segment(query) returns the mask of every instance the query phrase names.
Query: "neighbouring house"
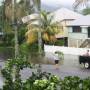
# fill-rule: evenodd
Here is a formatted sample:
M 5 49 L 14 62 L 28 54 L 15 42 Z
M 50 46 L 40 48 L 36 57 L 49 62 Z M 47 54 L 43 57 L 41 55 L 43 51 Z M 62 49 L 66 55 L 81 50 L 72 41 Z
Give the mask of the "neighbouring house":
M 53 16 L 53 18 L 52 23 L 53 23 L 57 22 L 60 26 L 59 30 L 60 28 L 60 34 L 59 32 L 56 36 L 56 38 L 59 40 L 63 39 L 65 43 L 65 46 L 68 46 L 68 32 L 67 25 L 72 22 L 72 21 L 77 19 L 78 18 L 82 16 L 82 15 L 75 12 L 66 8 L 63 8 L 59 9 L 49 14 L 52 16 Z
M 68 29 L 69 33 L 68 31 L 68 46 L 73 47 L 89 47 L 90 49 L 90 15 L 85 15 L 87 16 L 82 16 L 76 20 L 75 20 L 71 23 L 69 24 Z

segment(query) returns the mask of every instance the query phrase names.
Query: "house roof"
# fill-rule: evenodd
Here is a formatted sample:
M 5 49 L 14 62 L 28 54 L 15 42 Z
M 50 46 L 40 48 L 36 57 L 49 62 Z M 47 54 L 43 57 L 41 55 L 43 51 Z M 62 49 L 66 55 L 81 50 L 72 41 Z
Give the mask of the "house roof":
M 23 23 L 27 23 L 31 21 L 29 20 L 33 21 L 31 20 L 38 20 L 39 16 L 40 18 L 39 14 L 35 13 L 28 15 L 23 17 L 22 20 Z
M 87 16 L 82 16 L 79 18 L 75 20 L 71 23 L 70 22 L 69 26 L 90 26 L 90 15 L 85 15 Z
M 71 10 L 64 8 L 60 8 L 62 9 L 59 9 L 51 13 L 50 15 L 53 16 L 54 20 L 53 18 L 53 22 L 59 22 L 63 20 L 70 20 L 73 19 L 71 20 L 79 18 L 81 15 L 82 17 L 82 15 L 75 12 Z

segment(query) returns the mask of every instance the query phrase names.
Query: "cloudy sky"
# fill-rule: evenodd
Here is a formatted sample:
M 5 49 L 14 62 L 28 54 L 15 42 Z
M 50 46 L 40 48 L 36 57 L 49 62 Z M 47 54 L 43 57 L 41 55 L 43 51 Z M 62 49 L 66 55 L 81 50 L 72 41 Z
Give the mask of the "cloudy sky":
M 76 0 L 41 0 L 42 3 L 48 5 L 52 6 L 61 5 L 61 4 L 64 5 L 70 5 Z M 1 3 L 3 0 L 0 0 Z M 18 1 L 20 0 L 16 0 Z
M 71 9 L 72 9 L 73 5 L 73 2 L 74 4 L 75 0 L 41 0 L 41 5 L 43 9 L 49 10 L 53 10 L 57 9 L 61 7 L 65 7 Z M 2 1 L 4 0 L 0 0 L 0 4 Z M 18 1 L 20 0 L 16 0 Z
M 73 4 L 75 0 L 41 0 L 42 2 L 43 3 L 51 6 L 62 5 L 72 5 Z
M 42 6 L 42 8 L 47 9 L 53 10 L 61 7 L 64 7 L 72 9 L 72 6 L 75 1 L 76 0 L 41 0 Z

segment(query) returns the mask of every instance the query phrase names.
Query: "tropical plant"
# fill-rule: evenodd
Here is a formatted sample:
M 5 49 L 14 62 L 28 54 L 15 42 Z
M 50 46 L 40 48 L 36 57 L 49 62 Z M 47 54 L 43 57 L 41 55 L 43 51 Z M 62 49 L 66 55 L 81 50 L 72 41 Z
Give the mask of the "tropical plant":
M 64 56 L 63 52 L 59 51 L 55 51 L 56 55 L 57 53 L 59 57 L 61 59 L 59 60 L 64 60 Z
M 37 31 L 41 30 L 42 34 L 42 38 L 44 41 L 45 42 L 49 42 L 54 43 L 56 40 L 56 36 L 55 38 L 56 33 L 60 32 L 58 30 L 58 25 L 54 23 L 52 23 L 52 19 L 53 17 L 52 16 L 48 16 L 47 12 L 43 11 L 41 12 L 41 16 L 40 25 L 42 26 L 37 26 L 30 24 L 28 26 L 28 32 L 26 34 L 28 43 L 32 43 L 33 43 L 37 41 L 37 37 L 35 37 L 33 36 L 32 38 L 30 37 L 32 32 L 33 32 L 33 35 L 35 31 L 37 34 Z M 33 42 L 31 42 L 31 41 L 32 41 Z
M 55 75 L 53 75 L 50 73 L 38 71 L 36 72 L 32 72 L 32 74 L 28 79 L 24 80 L 21 79 L 21 76 L 20 71 L 24 69 L 26 69 L 26 67 L 30 68 L 34 66 L 30 64 L 31 63 L 27 61 L 25 57 L 24 58 L 20 57 L 16 58 L 18 59 L 14 58 L 16 59 L 8 59 L 10 60 L 6 61 L 5 68 L 2 69 L 1 72 L 4 78 L 4 84 L 2 89 L 0 89 L 1 90 L 89 90 L 90 88 L 90 77 L 83 79 L 79 78 L 81 77 L 75 76 L 69 76 L 65 77 L 62 79 L 58 77 Z M 34 67 L 36 67 L 35 65 Z
M 25 58 L 24 56 L 24 58 L 20 57 L 13 59 L 8 59 L 8 61 L 7 61 L 4 69 L 1 70 L 3 71 L 1 71 L 4 78 L 5 78 L 5 82 L 3 86 L 3 90 L 19 90 L 23 88 L 22 85 L 23 84 L 20 76 L 20 70 L 21 70 L 26 67 L 31 67 L 30 61 L 29 63 Z
M 69 77 L 65 77 L 64 80 L 63 79 L 60 83 L 61 90 L 84 90 L 86 89 L 82 89 L 82 87 L 83 79 L 82 81 L 79 77 L 75 76 L 73 77 L 71 76 L 67 76 Z
M 74 8 L 78 8 L 78 6 L 83 5 L 87 5 L 87 2 L 90 1 L 90 0 L 75 0 L 74 4 Z
M 17 12 L 16 15 L 16 17 L 17 19 L 21 19 L 22 17 L 27 15 L 33 12 L 33 8 L 34 7 L 30 6 L 30 1 L 28 0 L 21 0 L 17 3 L 16 3 L 15 7 L 16 6 L 15 8 Z M 5 15 L 7 19 L 12 21 L 12 18 L 11 18 L 13 15 L 13 5 L 12 1 L 14 0 L 5 0 Z M 17 1 L 18 0 L 16 0 L 16 1 Z M 29 8 L 29 9 L 28 10 L 28 8 Z
M 54 45 L 59 46 L 64 46 L 65 44 L 65 42 L 62 38 L 61 40 L 57 40 Z
M 8 59 L 8 60 L 5 65 L 5 68 L 1 71 L 4 78 L 4 82 L 5 80 L 3 87 L 4 88 L 0 90 L 56 90 L 56 87 L 59 83 L 59 78 L 57 76 L 53 75 L 49 74 L 51 73 L 41 72 L 35 72 L 37 73 L 32 72 L 32 74 L 29 78 L 24 81 L 21 79 L 20 70 L 24 70 L 22 69 L 27 67 L 31 68 L 32 66 L 25 58 L 17 57 L 19 58 L 12 59 Z
M 86 15 L 90 14 L 90 7 L 88 7 L 82 10 L 82 14 Z
M 85 79 L 84 78 L 82 85 L 83 90 L 89 90 L 90 88 L 90 83 L 89 85 L 90 81 L 90 77 L 89 77 Z

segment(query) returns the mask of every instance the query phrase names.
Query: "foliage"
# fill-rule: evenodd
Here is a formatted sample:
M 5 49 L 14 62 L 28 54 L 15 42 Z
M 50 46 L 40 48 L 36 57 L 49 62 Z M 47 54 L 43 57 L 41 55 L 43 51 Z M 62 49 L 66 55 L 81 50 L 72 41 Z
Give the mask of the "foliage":
M 64 80 L 62 80 L 60 84 L 61 90 L 82 90 L 81 83 L 82 85 L 82 81 L 79 77 L 75 76 L 73 77 L 71 76 L 67 76 L 69 77 L 65 77 Z
M 57 90 L 55 89 L 56 87 L 58 81 L 59 83 L 59 79 L 56 79 L 59 77 L 49 74 L 51 73 L 41 72 L 36 74 L 33 73 L 31 77 L 27 80 L 29 80 L 29 84 L 30 82 L 31 84 L 32 89 L 29 88 L 29 89 L 26 90 Z
M 35 57 L 38 57 L 38 44 L 36 43 L 30 45 L 26 43 L 24 43 L 20 45 L 20 49 L 18 50 L 20 50 L 20 54 L 27 57 L 29 59 Z M 30 57 L 31 58 L 29 58 L 29 57 Z
M 8 59 L 8 61 L 7 61 L 4 69 L 2 69 L 2 72 L 1 70 L 3 76 L 5 79 L 5 84 L 3 86 L 3 90 L 20 90 L 22 87 L 22 83 L 23 85 L 20 75 L 20 70 L 21 70 L 26 67 L 31 67 L 30 63 L 24 58 L 19 57 L 15 59 Z M 14 73 L 14 78 L 13 76 Z M 14 72 L 13 73 L 13 71 L 14 71 Z
M 3 46 L 4 47 L 0 47 L 0 57 L 5 60 L 7 60 L 9 58 L 13 58 L 14 56 L 14 48 L 13 47 L 9 47 Z
M 20 54 L 24 56 L 28 56 L 30 51 L 29 50 L 29 45 L 26 43 L 22 43 L 19 48 L 21 48 L 19 50 Z
M 9 23 L 5 22 L 5 26 L 3 32 L 4 33 L 1 40 L 3 42 L 0 43 L 1 47 L 2 45 L 5 46 L 14 46 L 15 41 L 14 32 L 13 28 L 11 27 Z M 18 44 L 22 44 L 25 40 L 25 34 L 27 30 L 26 27 L 26 25 L 19 25 L 18 27 L 17 25 L 18 31 L 18 37 L 17 35 L 18 39 Z
M 20 70 L 23 70 L 23 68 L 28 67 L 32 68 L 31 67 L 31 64 L 24 58 L 19 58 L 15 59 L 9 59 L 6 64 L 5 68 L 1 71 L 4 78 L 4 82 L 3 89 L 0 90 L 89 90 L 90 88 L 90 77 L 86 78 L 87 79 L 82 79 L 77 76 L 68 76 L 63 78 L 65 79 L 62 79 L 56 76 L 57 75 L 52 75 L 51 73 L 43 72 L 42 71 L 32 72 L 32 75 L 27 79 L 23 81 L 21 78 L 20 74 Z
M 23 44 L 21 43 L 25 42 L 25 34 L 27 30 L 26 27 L 26 25 L 20 25 L 18 28 L 18 40 L 19 44 Z
M 5 47 L 5 45 L 8 46 L 13 46 L 14 44 L 13 40 L 14 36 L 14 32 L 12 28 L 13 27 L 11 27 L 9 22 L 4 21 L 4 27 L 3 34 L 4 32 L 2 40 L 4 45 Z
M 90 88 L 90 77 L 89 77 L 85 79 L 84 78 L 82 85 L 83 90 L 89 90 Z
M 74 4 L 74 8 L 78 8 L 81 4 L 82 5 L 84 6 L 85 4 L 86 6 L 89 1 L 90 0 L 75 0 Z
M 90 7 L 88 7 L 82 10 L 82 14 L 86 15 L 90 14 Z
M 63 40 L 57 40 L 54 44 L 54 45 L 63 46 L 64 46 L 65 41 Z
M 20 71 L 21 70 L 23 70 L 23 68 L 30 67 L 31 69 L 31 64 L 26 60 L 24 59 L 26 58 L 23 58 L 19 57 L 21 58 L 12 59 L 8 59 L 8 61 L 7 61 L 4 69 L 2 69 L 2 72 L 1 70 L 3 76 L 5 80 L 3 81 L 5 81 L 3 87 L 3 89 L 1 90 L 57 90 L 55 89 L 56 87 L 56 86 L 59 82 L 59 78 L 56 76 L 49 74 L 51 73 L 42 72 L 38 72 L 36 73 L 32 72 L 32 76 L 31 76 L 27 79 L 24 81 L 21 80 Z
M 27 32 L 26 33 L 26 39 L 28 44 L 32 44 L 36 42 L 37 42 L 38 35 L 37 37 L 38 33 L 35 29 L 33 29 Z
M 35 38 L 35 34 L 32 38 L 30 37 L 32 32 L 34 33 L 38 33 L 41 29 L 42 34 L 42 38 L 45 43 L 50 42 L 52 43 L 56 41 L 56 39 L 55 35 L 59 32 L 58 29 L 58 24 L 54 23 L 52 23 L 53 18 L 52 20 L 53 17 L 48 15 L 49 14 L 45 11 L 41 11 L 40 16 L 41 14 L 40 25 L 37 25 L 37 26 L 31 23 L 28 25 L 28 31 L 26 35 L 26 36 L 30 36 L 27 38 L 27 41 L 31 41 L 29 40 L 33 41 L 31 43 L 29 42 L 31 44 L 35 42 L 37 41 L 35 40 L 39 40 Z M 36 35 L 36 37 L 37 37 L 37 36 Z
M 31 6 L 30 5 L 31 2 L 28 0 L 19 0 L 21 1 L 17 3 L 16 1 L 15 8 L 17 13 L 15 13 L 15 16 L 17 20 L 19 19 L 20 20 L 23 16 L 27 16 L 26 15 L 31 13 L 32 11 L 33 13 L 33 7 Z M 4 11 L 6 19 L 9 21 L 12 21 L 12 18 L 11 18 L 13 14 L 13 7 L 12 0 L 7 0 L 9 1 L 5 0 L 4 4 L 5 2 L 5 11 Z
M 60 60 L 64 60 L 64 56 L 63 52 L 59 51 L 55 51 L 55 53 L 57 53 L 60 59 Z
M 13 6 L 12 1 L 14 0 L 4 0 L 3 3 L 2 7 L 1 5 L 0 8 L 1 10 L 0 11 L 2 11 L 2 15 L 3 14 L 1 18 L 2 18 L 3 21 L 2 22 L 3 26 L 2 24 L 3 28 L 3 33 L 4 33 L 2 37 L 2 43 L 0 44 L 8 46 L 14 46 L 14 38 L 15 40 L 14 36 L 14 32 L 12 26 L 12 18 L 14 18 L 13 13 L 14 13 L 13 10 Z M 34 7 L 30 6 L 30 0 L 20 0 L 20 2 L 16 3 L 15 5 L 16 7 L 15 8 L 16 10 L 14 11 L 18 13 L 15 13 L 15 17 L 17 21 L 21 21 L 21 19 L 23 16 L 27 16 L 26 15 L 31 13 L 32 11 L 33 13 L 33 8 Z M 25 39 L 26 26 L 24 25 L 20 26 L 16 26 L 18 27 L 18 34 L 19 44 L 21 44 Z

